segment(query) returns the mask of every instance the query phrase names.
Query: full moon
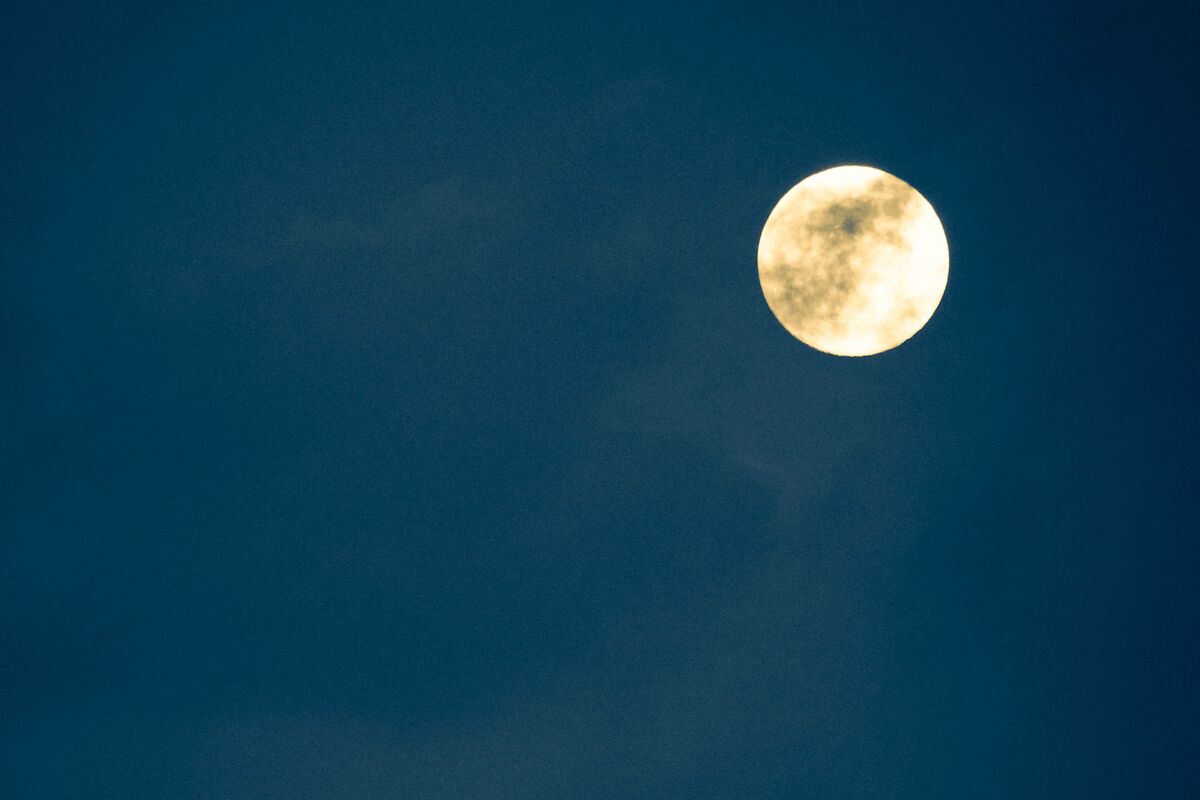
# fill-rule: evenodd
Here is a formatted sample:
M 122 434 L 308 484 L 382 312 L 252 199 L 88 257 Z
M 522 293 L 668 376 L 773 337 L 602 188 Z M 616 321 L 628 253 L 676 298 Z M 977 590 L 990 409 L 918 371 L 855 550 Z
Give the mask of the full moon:
M 758 247 L 759 280 L 768 305 L 782 326 L 799 340 L 821 351 L 840 356 L 865 356 L 887 351 L 909 339 L 928 322 L 941 300 L 948 279 L 949 255 L 944 230 L 932 206 L 909 184 L 886 172 L 867 166 L 839 166 L 816 173 L 800 182 L 784 195 L 767 218 Z

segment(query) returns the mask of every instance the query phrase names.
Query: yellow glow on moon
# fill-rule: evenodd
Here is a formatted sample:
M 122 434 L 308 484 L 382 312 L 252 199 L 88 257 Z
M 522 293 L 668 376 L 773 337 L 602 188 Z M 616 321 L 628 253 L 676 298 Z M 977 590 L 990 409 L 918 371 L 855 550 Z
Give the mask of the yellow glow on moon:
M 759 280 L 768 305 L 781 324 L 796 338 L 825 353 L 847 356 L 865 356 L 892 349 L 910 338 L 926 324 L 940 303 L 948 278 L 949 256 L 945 233 L 933 208 L 913 187 L 887 172 L 864 166 L 839 166 L 811 175 L 787 192 L 772 211 L 764 227 L 758 249 Z

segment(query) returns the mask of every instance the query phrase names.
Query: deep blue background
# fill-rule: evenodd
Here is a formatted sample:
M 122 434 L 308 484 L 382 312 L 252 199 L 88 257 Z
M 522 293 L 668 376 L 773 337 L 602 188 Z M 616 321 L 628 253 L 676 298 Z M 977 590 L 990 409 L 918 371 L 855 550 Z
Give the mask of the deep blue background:
M 15 798 L 1098 798 L 1196 797 L 1197 417 L 1196 26 L 1182 4 L 843 3 L 453 8 L 403 3 L 329 11 L 318 4 L 168 10 L 170 3 L 5 12 L 0 37 L 2 136 L 0 291 L 0 795 Z M 951 247 L 951 284 L 931 324 L 900 349 L 868 359 L 828 358 L 792 340 L 770 315 L 757 286 L 756 239 L 775 200 L 805 175 L 841 162 L 877 165 L 912 183 L 939 209 Z

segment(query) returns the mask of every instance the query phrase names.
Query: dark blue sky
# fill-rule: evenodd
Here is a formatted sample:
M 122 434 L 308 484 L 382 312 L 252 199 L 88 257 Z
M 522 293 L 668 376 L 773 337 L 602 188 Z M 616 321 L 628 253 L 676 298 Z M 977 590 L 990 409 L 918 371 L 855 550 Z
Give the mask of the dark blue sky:
M 166 3 L 5 12 L 1 36 L 0 501 L 0 794 L 14 798 L 837 798 L 1196 797 L 1197 421 L 1196 28 L 1183 3 L 842 3 L 461 7 L 404 3 L 331 10 L 309 4 L 169 10 Z M 951 246 L 951 283 L 931 324 L 901 348 L 870 359 L 837 359 L 806 348 L 777 325 L 759 291 L 755 258 L 759 230 L 778 197 L 805 175 L 842 162 L 877 165 L 915 185 L 939 211 Z

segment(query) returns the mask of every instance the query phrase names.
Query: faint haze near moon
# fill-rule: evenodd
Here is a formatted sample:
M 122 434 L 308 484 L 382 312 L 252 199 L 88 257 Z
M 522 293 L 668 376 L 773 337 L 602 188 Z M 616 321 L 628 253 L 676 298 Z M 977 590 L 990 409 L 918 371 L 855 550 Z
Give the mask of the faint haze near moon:
M 763 229 L 758 256 L 759 273 L 764 295 L 777 320 L 795 337 L 817 349 L 834 355 L 857 356 L 876 354 L 898 346 L 922 328 L 940 303 L 948 275 L 948 248 L 942 226 L 930 204 L 907 183 L 883 171 L 865 166 L 840 166 L 810 176 L 788 192 L 775 207 Z

